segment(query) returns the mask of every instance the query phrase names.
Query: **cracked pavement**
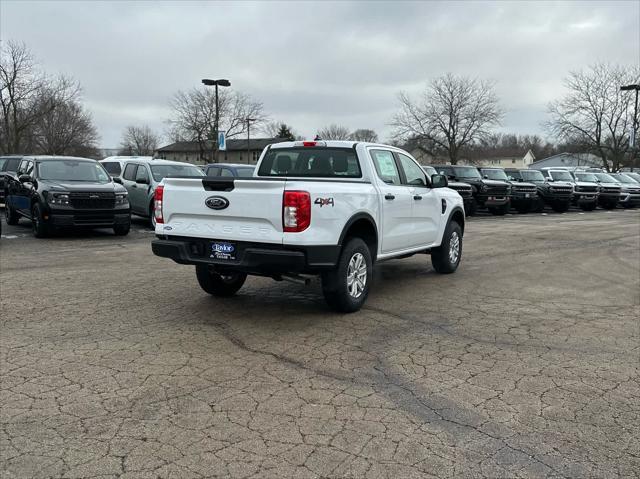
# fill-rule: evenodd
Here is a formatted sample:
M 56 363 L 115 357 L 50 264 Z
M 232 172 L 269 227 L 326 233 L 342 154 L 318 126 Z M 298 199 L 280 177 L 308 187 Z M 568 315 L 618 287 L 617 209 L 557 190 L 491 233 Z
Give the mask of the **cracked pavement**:
M 199 289 L 193 269 L 151 255 L 149 234 L 136 231 L 124 239 L 98 233 L 38 240 L 28 237 L 0 241 L 1 371 L 0 469 L 2 478 L 51 477 L 187 478 L 352 477 L 380 478 L 471 477 L 639 477 L 640 471 L 640 213 L 628 211 L 473 219 L 467 225 L 462 264 L 456 275 L 435 275 L 425 255 L 378 264 L 371 293 L 363 311 L 349 315 L 334 315 L 324 304 L 317 281 L 310 287 L 252 277 L 234 299 L 213 299 Z

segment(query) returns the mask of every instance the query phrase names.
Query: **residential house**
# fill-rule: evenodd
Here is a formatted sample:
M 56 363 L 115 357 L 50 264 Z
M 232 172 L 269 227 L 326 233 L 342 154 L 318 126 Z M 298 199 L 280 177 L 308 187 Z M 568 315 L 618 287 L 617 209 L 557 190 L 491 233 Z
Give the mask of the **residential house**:
M 602 168 L 603 166 L 602 158 L 590 153 L 561 153 L 556 155 L 536 161 L 530 164 L 527 168 L 534 169 L 539 169 L 545 167 L 587 167 Z
M 531 150 L 528 150 L 524 156 L 491 157 L 475 159 L 473 161 L 463 160 L 459 164 L 472 164 L 475 166 L 489 168 L 517 168 L 521 169 L 525 168 L 529 168 L 532 163 L 535 162 L 535 156 Z
M 287 140 L 280 138 L 251 138 L 247 144 L 247 139 L 227 139 L 226 144 L 226 151 L 218 151 L 217 156 L 217 162 L 228 163 L 235 163 L 256 164 L 259 157 L 266 146 Z M 195 164 L 204 164 L 213 162 L 213 143 L 209 140 L 205 146 L 206 151 L 202 159 L 198 142 L 192 141 L 186 141 L 184 142 L 176 142 L 166 146 L 157 149 L 153 157 L 174 161 L 185 162 Z

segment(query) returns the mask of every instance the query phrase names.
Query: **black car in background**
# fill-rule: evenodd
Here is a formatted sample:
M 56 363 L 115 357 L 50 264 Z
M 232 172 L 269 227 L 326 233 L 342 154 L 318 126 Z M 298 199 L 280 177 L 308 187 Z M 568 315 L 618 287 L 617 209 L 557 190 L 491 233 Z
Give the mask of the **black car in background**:
M 6 188 L 7 182 L 5 178 L 8 175 L 15 175 L 22 156 L 22 155 L 18 156 L 4 156 L 0 157 L 0 203 L 5 203 Z
M 472 166 L 444 165 L 437 165 L 436 168 L 439 173 L 447 176 L 449 180 L 467 183 L 471 185 L 473 197 L 478 207 L 486 207 L 493 215 L 504 215 L 509 211 L 511 194 L 511 185 L 504 181 L 496 181 L 487 179 L 483 179 L 478 169 Z
M 525 181 L 521 179 L 514 180 L 509 177 L 503 169 L 499 168 L 480 168 L 483 178 L 488 179 L 508 182 L 511 186 L 511 206 L 516 209 L 519 213 L 527 213 L 536 210 L 539 206 L 538 194 L 536 185 Z
M 466 216 L 471 216 L 475 215 L 477 208 L 476 202 L 473 197 L 473 190 L 470 184 L 461 182 L 449 181 L 448 183 L 448 187 L 456 191 L 462 197 Z M 430 179 L 434 174 L 438 174 L 435 167 L 427 165 L 422 165 L 422 168 Z
M 105 169 L 97 161 L 84 158 L 53 156 L 26 156 L 21 159 L 15 176 L 7 176 L 7 196 L 5 206 L 6 222 L 11 225 L 17 224 L 21 217 L 30 218 L 35 237 L 45 237 L 53 228 L 113 228 L 116 235 L 127 235 L 130 229 L 131 217 L 127 192 L 123 186 L 114 182 Z
M 534 211 L 541 212 L 546 204 L 557 212 L 566 212 L 570 207 L 573 194 L 573 187 L 570 183 L 550 181 L 546 179 L 541 171 L 532 169 L 514 169 L 508 168 L 504 171 L 512 181 L 525 181 L 536 185 L 537 190 L 540 201 Z

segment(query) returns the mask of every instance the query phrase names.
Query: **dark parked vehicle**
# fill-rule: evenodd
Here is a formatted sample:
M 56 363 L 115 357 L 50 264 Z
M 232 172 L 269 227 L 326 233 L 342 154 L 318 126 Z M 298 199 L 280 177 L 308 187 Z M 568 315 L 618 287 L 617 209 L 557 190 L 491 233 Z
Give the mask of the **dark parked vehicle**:
M 448 181 L 448 188 L 455 190 L 462 197 L 466 216 L 471 216 L 475 215 L 477 208 L 476 203 L 474 199 L 471 185 L 467 183 L 452 181 Z M 423 170 L 427 173 L 428 177 L 432 177 L 434 174 L 438 174 L 434 166 L 422 165 Z
M 6 189 L 7 181 L 4 176 L 11 175 L 15 175 L 22 156 L 22 155 L 18 156 L 6 156 L 0 157 L 0 203 L 5 203 Z
M 514 181 L 525 181 L 536 185 L 539 199 L 538 205 L 534 211 L 542 211 L 545 205 L 550 206 L 555 212 L 564 212 L 568 210 L 570 206 L 573 193 L 573 186 L 569 183 L 546 179 L 540 170 L 529 169 L 505 169 L 505 173 Z
M 44 237 L 54 228 L 113 228 L 116 235 L 125 235 L 129 233 L 131 218 L 127 192 L 122 185 L 115 183 L 104 168 L 97 161 L 84 158 L 53 156 L 31 156 L 22 158 L 15 176 L 8 177 L 8 194 L 5 207 L 6 222 L 11 225 L 17 224 L 22 216 L 31 220 L 35 237 Z
M 217 163 L 213 164 L 208 164 L 204 166 L 204 171 L 207 176 L 236 177 L 245 178 L 252 177 L 255 169 L 255 165 L 241 164 L 234 164 Z
M 605 209 L 615 209 L 621 199 L 622 187 L 620 183 L 614 178 L 608 174 L 599 172 L 598 173 L 594 173 L 600 186 L 600 191 L 598 200 L 598 204 Z
M 572 168 L 540 168 L 544 176 L 551 181 L 569 183 L 573 186 L 572 203 L 585 211 L 590 211 L 596 209 L 600 189 L 597 183 L 593 178 L 589 177 L 591 181 L 587 181 L 583 175 L 579 180 L 576 174 L 579 170 Z
M 609 175 L 619 182 L 621 189 L 621 193 L 619 201 L 619 205 L 625 208 L 633 208 L 640 205 L 640 184 L 626 173 L 613 173 Z
M 469 166 L 439 165 L 436 168 L 440 174 L 446 175 L 452 181 L 456 181 L 471 184 L 473 197 L 478 207 L 486 207 L 493 215 L 505 215 L 509 210 L 510 206 L 511 188 L 510 184 L 504 181 L 499 181 L 483 179 L 476 167 Z
M 481 173 L 485 179 L 495 180 L 508 182 L 511 186 L 511 206 L 515 208 L 519 213 L 525 213 L 534 210 L 538 207 L 538 199 L 537 188 L 535 184 L 523 181 L 522 179 L 514 180 L 510 179 L 503 169 L 499 168 L 481 168 Z

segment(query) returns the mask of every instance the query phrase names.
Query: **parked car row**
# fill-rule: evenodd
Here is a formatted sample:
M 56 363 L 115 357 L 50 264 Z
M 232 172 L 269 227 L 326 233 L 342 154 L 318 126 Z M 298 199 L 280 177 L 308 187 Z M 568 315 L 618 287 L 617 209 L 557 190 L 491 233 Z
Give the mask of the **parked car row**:
M 465 211 L 468 216 L 474 215 L 479 208 L 485 208 L 494 215 L 505 215 L 512 207 L 520 213 L 541 212 L 547 206 L 557 212 L 567 211 L 573 205 L 589 212 L 599 206 L 605 209 L 612 209 L 617 207 L 632 208 L 640 205 L 640 175 L 636 173 L 606 173 L 596 169 L 548 167 L 539 170 L 525 169 L 478 168 L 471 166 L 445 165 L 429 166 L 424 164 L 423 169 L 430 174 L 436 172 L 446 175 L 449 179 L 451 188 L 459 192 L 465 203 Z

